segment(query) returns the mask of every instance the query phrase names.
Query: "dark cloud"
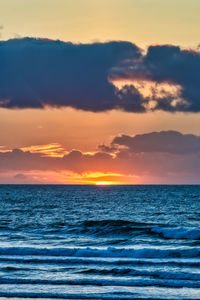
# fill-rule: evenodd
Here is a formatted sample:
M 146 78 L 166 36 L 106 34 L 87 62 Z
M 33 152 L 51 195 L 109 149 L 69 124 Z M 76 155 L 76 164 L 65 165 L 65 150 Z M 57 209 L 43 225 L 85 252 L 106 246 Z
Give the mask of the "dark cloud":
M 48 105 L 57 107 L 68 106 L 79 109 L 96 112 L 114 109 L 119 109 L 132 112 L 144 112 L 149 109 L 149 103 L 155 99 L 155 104 L 151 109 L 155 110 L 196 112 L 200 111 L 200 52 L 182 49 L 176 46 L 167 45 L 161 46 L 150 46 L 145 55 L 138 47 L 131 43 L 118 41 L 104 43 L 82 44 L 75 44 L 45 39 L 24 38 L 0 41 L 0 106 L 10 108 L 43 108 Z M 111 80 L 124 78 L 136 80 L 151 81 L 155 83 L 166 83 L 180 87 L 177 95 L 174 91 L 163 92 L 161 97 L 155 89 L 152 96 L 144 96 L 133 83 L 118 90 Z
M 133 44 L 128 42 L 114 42 L 87 44 L 75 44 L 48 40 L 28 38 L 16 39 L 0 42 L 0 106 L 10 108 L 42 108 L 48 105 L 57 107 L 68 106 L 84 110 L 95 111 L 103 111 L 118 108 L 126 109 L 117 93 L 117 88 L 108 80 L 108 74 L 112 67 L 127 59 L 133 60 L 138 59 L 141 55 L 139 48 Z M 133 98 L 133 111 L 142 110 L 140 101 L 136 100 L 136 106 Z M 136 98 L 140 97 L 137 91 L 132 91 L 136 93 Z
M 200 111 L 200 53 L 186 50 L 182 50 L 178 47 L 172 46 L 158 46 L 156 47 L 149 47 L 148 52 L 144 60 L 144 64 L 149 71 L 151 79 L 159 82 L 164 81 L 171 82 L 180 85 L 182 89 L 180 96 L 185 102 L 179 103 L 175 109 L 182 111 L 194 111 L 192 112 Z M 162 103 L 157 107 L 162 109 Z
M 128 147 L 129 151 L 137 153 L 142 152 L 162 152 L 178 154 L 196 153 L 200 153 L 200 137 L 190 134 L 182 134 L 178 132 L 174 131 L 162 131 L 160 132 L 154 132 L 146 134 L 138 135 L 133 137 L 125 135 L 119 136 L 120 137 L 115 137 L 112 143 L 114 145 L 118 145 Z
M 159 46 L 150 46 L 145 56 L 137 62 L 126 64 L 120 68 L 115 69 L 112 75 L 113 78 L 123 78 L 152 81 L 158 83 L 168 83 L 172 85 L 176 85 L 180 87 L 178 95 L 167 92 L 161 97 L 155 94 L 153 100 L 157 100 L 157 103 L 153 110 L 177 111 L 194 112 L 200 112 L 200 52 L 196 51 L 181 49 L 179 46 L 165 45 Z
M 98 146 L 98 149 L 103 152 L 110 153 L 112 153 L 116 151 L 117 149 L 118 148 L 113 145 L 113 146 L 108 145 L 110 146 L 103 144 L 102 144 Z
M 26 180 L 27 178 L 27 176 L 22 173 L 17 173 L 19 174 L 14 175 L 14 178 L 20 180 Z
M 121 137 L 116 137 L 108 148 L 102 147 L 102 151 L 92 154 L 85 154 L 78 150 L 74 150 L 62 157 L 50 157 L 44 156 L 40 153 L 34 153 L 21 151 L 16 149 L 10 152 L 0 152 L 0 174 L 5 174 L 10 171 L 22 174 L 26 172 L 44 171 L 59 172 L 72 172 L 80 174 L 94 172 L 103 172 L 135 176 L 140 176 L 140 183 L 200 183 L 200 137 L 198 136 L 183 134 L 177 132 L 170 131 L 166 132 L 157 132 L 140 135 L 134 137 L 122 135 Z M 113 146 L 116 151 L 114 156 L 104 151 L 112 148 Z

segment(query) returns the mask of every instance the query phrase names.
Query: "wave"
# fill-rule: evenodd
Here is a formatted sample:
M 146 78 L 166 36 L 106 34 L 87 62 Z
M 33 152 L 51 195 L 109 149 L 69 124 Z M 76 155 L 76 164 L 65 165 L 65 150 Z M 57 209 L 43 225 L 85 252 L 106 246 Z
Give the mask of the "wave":
M 189 280 L 200 281 L 200 274 L 198 273 L 175 272 L 163 271 L 158 270 L 158 271 L 138 270 L 137 270 L 130 268 L 118 268 L 108 269 L 102 268 L 104 269 L 89 269 L 78 272 L 82 274 L 97 275 L 102 275 L 123 276 L 145 276 L 162 279 L 168 279 L 185 280 Z
M 148 231 L 151 226 L 155 226 L 156 224 L 138 222 L 134 222 L 125 220 L 117 219 L 115 220 L 109 219 L 105 220 L 89 220 L 78 224 L 77 225 L 70 228 L 70 226 L 67 231 L 68 233 L 72 233 L 84 235 L 105 236 L 115 235 L 120 236 L 128 236 L 136 234 L 139 232 L 144 231 Z
M 159 237 L 169 239 L 177 239 L 196 240 L 200 240 L 200 229 L 192 227 L 167 227 L 163 224 L 154 223 L 146 222 L 137 222 L 120 219 L 106 219 L 104 220 L 90 220 L 77 223 L 72 225 L 64 222 L 55 222 L 50 224 L 49 228 L 39 228 L 41 229 L 37 232 L 42 235 L 45 233 L 56 234 L 58 233 L 68 235 L 97 237 L 112 238 L 116 238 L 115 240 L 107 239 L 104 245 L 122 244 L 127 241 L 133 238 L 141 235 L 145 235 L 157 238 Z M 2 225 L 4 226 L 0 226 L 0 231 L 16 231 L 20 229 L 24 229 L 22 225 L 17 226 L 19 227 L 12 228 L 6 225 Z
M 109 260 L 106 258 L 90 258 L 85 257 L 85 258 L 64 257 L 46 256 L 48 257 L 42 256 L 36 256 L 32 255 L 22 256 L 13 256 L 0 256 L 0 262 L 7 262 L 26 263 L 31 264 L 29 263 L 49 264 L 72 265 L 78 264 L 79 266 L 84 265 L 95 265 L 108 266 L 106 265 L 112 266 L 119 265 L 117 266 L 131 265 L 132 267 L 135 265 L 146 265 L 148 266 L 163 265 L 192 267 L 200 267 L 200 259 L 189 258 L 180 259 L 182 258 L 164 258 L 160 259 L 138 258 L 133 259 L 129 258 L 128 259 L 120 258 L 112 258 Z
M 4 292 L 0 291 L 0 297 L 6 297 L 10 298 L 11 297 L 15 299 L 18 298 L 26 298 L 31 299 L 29 298 L 56 299 L 85 299 L 89 300 L 90 299 L 95 300 L 95 299 L 99 300 L 100 299 L 110 300 L 121 299 L 119 300 L 126 299 L 135 299 L 136 295 L 138 300 L 139 299 L 144 299 L 144 297 L 138 297 L 139 294 L 135 292 L 121 292 L 97 293 L 97 292 L 84 295 L 83 293 L 76 293 L 70 294 L 72 293 L 48 292 L 21 292 L 15 291 L 17 292 L 8 291 Z M 145 299 L 153 299 L 151 298 L 146 298 L 145 296 Z
M 148 286 L 171 287 L 176 287 L 180 288 L 184 287 L 193 288 L 200 288 L 200 282 L 198 281 L 186 280 L 154 279 L 98 279 L 91 279 L 87 278 L 79 279 L 60 279 L 62 280 L 56 279 L 41 279 L 35 278 L 37 279 L 29 278 L 31 279 L 23 278 L 6 278 L 0 277 L 0 285 L 8 284 L 12 284 L 17 285 L 17 284 L 26 285 L 32 284 L 39 285 L 74 285 L 109 286 L 141 286 L 143 287 Z
M 151 229 L 152 232 L 160 234 L 161 236 L 165 238 L 176 239 L 186 239 L 199 240 L 200 238 L 200 229 L 194 228 L 176 227 L 178 228 L 169 228 L 155 227 Z
M 65 231 L 66 234 L 70 234 L 90 236 L 101 237 L 121 237 L 132 238 L 141 234 L 152 236 L 158 235 L 163 238 L 176 239 L 183 239 L 200 240 L 200 229 L 196 228 L 186 227 L 166 227 L 161 224 L 142 222 L 137 222 L 119 219 L 111 220 L 113 219 L 106 219 L 104 220 L 90 220 L 75 224 L 76 225 L 68 225 Z M 59 232 L 61 227 L 63 229 L 63 222 L 61 225 L 56 223 L 58 227 L 56 231 L 55 228 L 53 232 Z
M 51 256 L 57 256 L 80 257 L 93 257 L 116 258 L 116 257 L 123 258 L 196 258 L 200 257 L 200 247 L 192 248 L 188 247 L 170 248 L 165 249 L 157 248 L 141 248 L 137 249 L 133 248 L 120 248 L 110 247 L 102 249 L 102 248 L 57 248 L 42 248 L 20 247 L 8 247 L 4 248 L 0 248 L 0 255 L 19 255 L 24 256 L 28 255 Z

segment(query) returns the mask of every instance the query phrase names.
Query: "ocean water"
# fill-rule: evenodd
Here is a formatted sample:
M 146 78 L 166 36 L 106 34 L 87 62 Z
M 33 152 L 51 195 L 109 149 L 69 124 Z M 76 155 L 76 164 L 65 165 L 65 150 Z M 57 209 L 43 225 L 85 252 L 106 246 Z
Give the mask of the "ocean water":
M 0 295 L 4 300 L 8 297 L 22 298 L 97 299 L 200 299 L 200 186 L 78 186 L 0 185 Z

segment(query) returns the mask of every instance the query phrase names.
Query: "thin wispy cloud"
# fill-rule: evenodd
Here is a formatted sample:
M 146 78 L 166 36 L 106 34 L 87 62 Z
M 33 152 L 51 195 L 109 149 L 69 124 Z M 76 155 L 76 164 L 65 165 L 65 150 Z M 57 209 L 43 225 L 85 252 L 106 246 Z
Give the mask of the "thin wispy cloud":
M 67 152 L 59 143 L 49 143 L 51 144 L 41 145 L 33 145 L 25 147 L 22 147 L 21 150 L 25 152 L 29 151 L 29 152 L 33 153 L 37 153 L 42 154 L 45 156 L 50 157 L 60 157 L 64 156 Z

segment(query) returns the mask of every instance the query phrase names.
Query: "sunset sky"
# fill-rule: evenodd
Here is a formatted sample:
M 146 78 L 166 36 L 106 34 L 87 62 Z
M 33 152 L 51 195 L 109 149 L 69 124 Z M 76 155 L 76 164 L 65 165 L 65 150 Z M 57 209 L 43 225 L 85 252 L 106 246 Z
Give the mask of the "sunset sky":
M 84 0 L 0 0 L 0 179 L 0 183 L 110 184 L 192 184 L 200 183 L 200 20 L 199 16 L 200 0 Z

